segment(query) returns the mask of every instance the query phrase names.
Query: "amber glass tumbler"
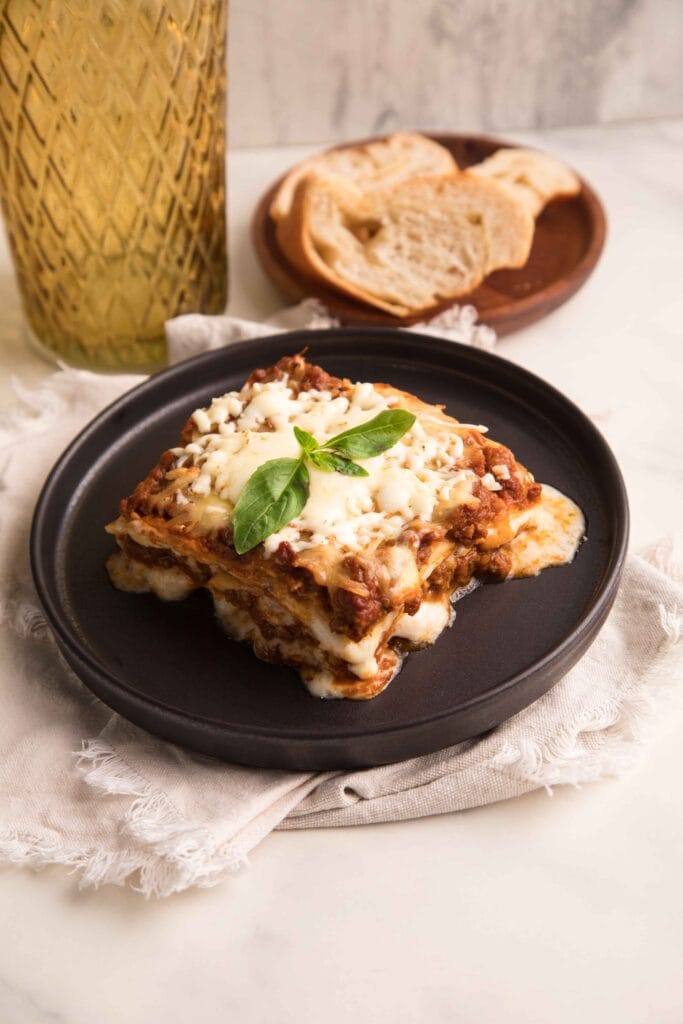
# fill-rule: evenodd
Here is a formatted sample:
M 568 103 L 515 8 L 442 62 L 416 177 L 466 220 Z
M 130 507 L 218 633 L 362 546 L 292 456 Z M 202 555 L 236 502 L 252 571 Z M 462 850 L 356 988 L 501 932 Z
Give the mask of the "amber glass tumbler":
M 50 356 L 78 365 L 102 369 L 156 369 L 165 362 L 164 320 L 182 312 L 222 312 L 227 298 L 225 184 L 226 0 L 0 0 L 0 196 L 30 336 Z

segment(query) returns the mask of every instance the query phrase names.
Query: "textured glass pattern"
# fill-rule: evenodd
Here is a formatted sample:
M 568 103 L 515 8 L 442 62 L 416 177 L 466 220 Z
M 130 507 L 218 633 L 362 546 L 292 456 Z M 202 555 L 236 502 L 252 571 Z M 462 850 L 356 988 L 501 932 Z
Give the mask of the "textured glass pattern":
M 107 368 L 159 366 L 164 360 L 163 322 L 168 317 L 188 311 L 220 312 L 225 305 L 227 286 L 225 235 L 225 31 L 227 0 L 0 0 L 0 186 L 4 216 L 31 333 L 52 353 L 76 364 Z

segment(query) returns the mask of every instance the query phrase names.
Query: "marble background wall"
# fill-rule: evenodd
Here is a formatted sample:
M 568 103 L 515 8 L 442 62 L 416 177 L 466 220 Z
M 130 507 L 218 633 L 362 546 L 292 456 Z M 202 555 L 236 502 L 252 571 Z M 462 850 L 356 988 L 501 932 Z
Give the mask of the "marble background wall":
M 683 0 L 230 0 L 230 143 L 234 147 L 327 141 L 405 128 L 479 131 L 591 123 L 683 113 Z

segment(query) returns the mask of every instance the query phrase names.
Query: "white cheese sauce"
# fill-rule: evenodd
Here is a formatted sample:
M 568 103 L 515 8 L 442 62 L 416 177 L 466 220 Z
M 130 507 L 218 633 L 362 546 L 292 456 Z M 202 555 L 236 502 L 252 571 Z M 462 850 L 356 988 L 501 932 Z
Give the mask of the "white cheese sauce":
M 433 643 L 445 628 L 451 625 L 455 617 L 455 611 L 451 606 L 449 601 L 434 601 L 424 600 L 414 615 L 402 614 L 394 631 L 394 636 L 405 639 L 416 646 L 425 646 Z

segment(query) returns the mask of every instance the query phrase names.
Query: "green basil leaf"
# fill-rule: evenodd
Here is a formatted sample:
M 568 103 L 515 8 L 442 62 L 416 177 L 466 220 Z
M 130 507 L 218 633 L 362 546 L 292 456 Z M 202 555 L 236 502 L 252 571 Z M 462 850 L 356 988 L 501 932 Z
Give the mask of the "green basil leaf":
M 238 554 L 243 554 L 286 525 L 301 512 L 309 496 L 309 474 L 302 459 L 281 458 L 267 461 L 253 473 L 240 494 L 233 513 L 233 543 Z
M 403 409 L 394 409 L 384 411 L 366 423 L 354 427 L 328 440 L 321 447 L 327 451 L 331 450 L 338 454 L 353 458 L 369 458 L 377 455 L 390 448 L 408 431 L 415 421 L 415 415 Z
M 344 457 L 331 452 L 321 450 L 313 452 L 309 454 L 310 461 L 318 468 L 327 472 L 337 472 L 346 476 L 364 477 L 369 475 L 367 471 L 359 465 Z
M 318 443 L 314 437 L 311 434 L 295 425 L 293 428 L 296 438 L 304 452 L 308 454 L 318 448 Z

